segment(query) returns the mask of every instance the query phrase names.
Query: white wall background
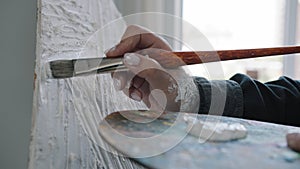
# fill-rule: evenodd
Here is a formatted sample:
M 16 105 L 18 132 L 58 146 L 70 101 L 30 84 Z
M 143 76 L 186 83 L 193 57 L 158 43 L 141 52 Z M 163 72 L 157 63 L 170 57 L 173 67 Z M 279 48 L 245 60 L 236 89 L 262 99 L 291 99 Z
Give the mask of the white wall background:
M 35 39 L 36 17 L 36 0 L 1 0 L 0 3 L 0 76 L 0 132 L 0 169 L 22 169 L 27 168 L 27 164 L 30 134 L 32 106 L 34 64 L 35 54 Z

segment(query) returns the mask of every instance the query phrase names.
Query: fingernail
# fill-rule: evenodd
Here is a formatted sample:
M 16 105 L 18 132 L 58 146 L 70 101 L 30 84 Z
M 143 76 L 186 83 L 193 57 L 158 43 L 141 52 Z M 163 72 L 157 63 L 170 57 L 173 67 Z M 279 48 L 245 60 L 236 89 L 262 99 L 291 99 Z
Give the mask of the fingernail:
M 140 61 L 140 59 L 136 54 L 132 53 L 126 53 L 124 56 L 124 61 L 129 65 L 134 66 L 139 65 Z
M 130 93 L 132 94 L 130 95 L 132 99 L 137 101 L 141 101 L 141 98 L 137 93 L 133 92 L 134 93 Z
M 106 53 L 114 51 L 116 48 L 116 46 L 113 47 L 109 49 L 107 49 L 103 52 L 106 54 Z
M 116 90 L 120 90 L 121 88 L 121 80 L 116 78 L 113 79 L 114 86 Z

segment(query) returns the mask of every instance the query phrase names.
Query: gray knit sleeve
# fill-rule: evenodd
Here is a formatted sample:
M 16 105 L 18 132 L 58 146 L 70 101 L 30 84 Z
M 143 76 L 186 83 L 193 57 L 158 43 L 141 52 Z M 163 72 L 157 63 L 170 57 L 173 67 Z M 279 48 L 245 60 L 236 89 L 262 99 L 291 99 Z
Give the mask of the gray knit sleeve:
M 242 90 L 240 86 L 237 82 L 230 80 L 216 80 L 208 81 L 207 79 L 200 77 L 194 77 L 194 81 L 197 87 L 198 87 L 198 91 L 200 96 L 200 101 L 199 112 L 200 114 L 221 115 L 235 117 L 243 117 L 243 94 Z

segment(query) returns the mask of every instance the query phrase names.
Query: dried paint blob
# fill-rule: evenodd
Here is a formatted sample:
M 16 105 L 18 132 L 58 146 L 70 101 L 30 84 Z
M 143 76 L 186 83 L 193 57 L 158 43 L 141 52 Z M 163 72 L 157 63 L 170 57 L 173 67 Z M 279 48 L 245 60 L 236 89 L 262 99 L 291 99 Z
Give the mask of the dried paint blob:
M 231 124 L 219 122 L 203 122 L 199 120 L 188 120 L 187 122 L 188 124 L 186 130 L 189 134 L 198 138 L 209 141 L 217 141 L 215 142 L 224 141 L 228 141 L 240 139 L 245 138 L 247 135 L 247 130 L 243 125 L 239 123 L 235 123 Z

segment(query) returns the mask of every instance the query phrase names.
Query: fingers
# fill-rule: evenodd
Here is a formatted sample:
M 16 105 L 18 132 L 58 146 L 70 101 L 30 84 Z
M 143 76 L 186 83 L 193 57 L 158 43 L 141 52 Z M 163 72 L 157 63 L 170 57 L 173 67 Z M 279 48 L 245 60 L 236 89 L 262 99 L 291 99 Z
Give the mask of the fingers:
M 164 69 L 160 66 L 160 64 L 153 59 L 148 57 L 133 53 L 129 53 L 124 55 L 124 65 L 128 68 L 131 73 L 127 72 L 117 72 L 113 74 L 115 88 L 118 90 L 123 90 L 125 94 L 127 94 L 131 98 L 137 101 L 143 100 L 146 104 L 149 104 L 149 100 L 148 98 L 150 90 L 150 86 L 157 88 L 167 88 L 168 82 L 170 82 L 170 78 L 167 74 L 165 77 Z M 129 88 L 127 93 L 125 87 L 126 86 L 130 83 Z
M 139 54 L 135 53 L 127 53 L 129 54 L 125 54 L 124 59 L 123 61 L 125 66 L 132 72 L 140 77 L 145 79 L 149 82 L 154 76 L 155 78 L 155 72 L 156 74 L 157 70 L 162 70 L 163 72 L 163 69 L 158 62 L 153 59 L 146 56 L 143 56 Z
M 123 90 L 128 83 L 128 78 L 134 75 L 128 71 L 122 71 L 120 72 L 115 72 L 111 74 L 111 75 L 113 79 L 114 86 L 116 90 Z
M 132 86 L 138 89 L 139 88 L 147 81 L 145 79 L 138 76 L 135 76 L 132 81 Z
M 118 44 L 114 47 L 109 50 L 106 54 L 107 57 L 117 57 L 122 56 L 126 53 L 129 52 L 133 52 L 137 50 L 138 43 L 140 42 L 140 35 L 138 34 L 136 35 L 134 35 L 125 39 L 121 40 L 119 44 Z
M 139 26 L 133 25 L 129 26 L 128 26 L 119 44 L 118 44 L 106 53 L 107 57 L 116 57 L 124 55 L 125 53 L 132 52 L 143 49 L 148 48 L 158 48 L 166 50 L 171 50 L 171 48 L 167 42 L 163 39 L 156 35 L 152 33 L 148 30 Z
M 147 106 L 150 104 L 148 98 L 150 90 L 149 89 L 150 87 L 149 82 L 153 82 L 154 81 L 151 77 L 155 76 L 155 70 L 158 69 L 162 69 L 162 67 L 154 60 L 138 54 L 131 53 L 124 55 L 124 65 L 128 67 L 128 68 L 131 73 L 127 72 L 122 72 L 124 73 L 118 72 L 114 73 L 113 76 L 116 87 L 115 88 L 119 90 L 123 90 L 125 94 L 129 96 L 131 98 L 137 101 L 139 101 L 143 100 L 143 101 Z M 126 84 L 131 84 L 127 92 L 125 88 Z
M 144 100 L 142 101 L 146 103 L 146 106 L 148 102 L 149 90 L 149 83 L 143 79 L 143 83 L 136 82 L 136 78 L 141 78 L 137 76 L 132 80 L 132 83 L 130 87 L 128 96 L 134 100 L 139 101 Z
M 161 49 L 165 50 L 170 51 L 172 50 L 170 46 L 167 41 L 162 38 L 161 37 L 156 35 L 152 33 L 143 33 L 145 34 L 141 34 L 140 38 L 140 42 L 138 48 L 139 49 L 154 48 Z
M 133 87 L 130 87 L 129 92 L 129 97 L 134 100 L 139 101 L 141 101 L 143 97 L 143 94 L 141 90 L 140 92 L 140 90 Z
M 116 90 L 121 90 L 125 93 L 124 94 L 133 99 L 137 101 L 141 101 L 142 99 L 147 105 L 148 101 L 146 98 L 147 98 L 149 94 L 149 85 L 147 81 L 145 79 L 138 76 L 129 71 L 124 71 L 120 72 L 115 72 L 111 74 L 111 75 L 113 79 L 114 86 Z
M 295 151 L 300 152 L 300 133 L 291 133 L 286 136 L 286 137 L 288 145 L 288 147 Z
M 176 81 L 171 74 L 166 71 L 157 61 L 149 57 L 145 56 L 135 53 L 128 53 L 124 55 L 123 63 L 129 70 L 129 72 L 124 73 L 117 72 L 113 74 L 113 78 L 117 78 L 119 80 L 114 80 L 117 89 L 122 90 L 129 97 L 134 100 L 139 101 L 143 101 L 146 105 L 148 107 L 153 110 L 162 111 L 166 109 L 174 111 L 178 111 L 181 102 L 175 101 L 178 94 L 177 85 Z

